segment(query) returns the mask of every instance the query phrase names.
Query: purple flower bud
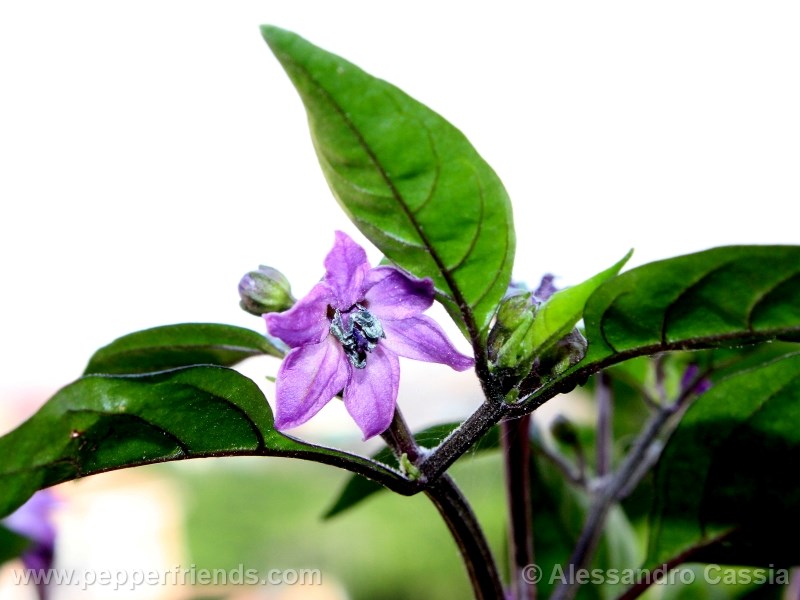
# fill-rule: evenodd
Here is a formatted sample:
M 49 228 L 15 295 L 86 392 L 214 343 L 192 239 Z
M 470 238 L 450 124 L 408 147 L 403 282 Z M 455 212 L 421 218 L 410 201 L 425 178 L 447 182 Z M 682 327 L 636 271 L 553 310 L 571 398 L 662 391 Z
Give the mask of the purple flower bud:
M 712 386 L 712 382 L 707 378 L 703 378 L 696 384 L 693 391 L 698 396 L 708 391 Z
M 552 295 L 558 291 L 558 288 L 553 283 L 555 276 L 548 273 L 543 276 L 539 286 L 533 293 L 534 297 L 540 302 L 546 302 Z
M 701 395 L 710 389 L 712 385 L 711 381 L 707 378 L 703 378 L 697 381 L 697 378 L 700 372 L 699 366 L 693 363 L 688 365 L 681 379 L 681 389 L 683 393 L 689 392 L 690 391 L 697 395 Z
M 281 312 L 290 308 L 296 302 L 291 293 L 289 281 L 281 272 L 274 268 L 261 265 L 258 270 L 247 273 L 241 280 L 239 284 L 240 305 L 243 310 L 257 316 L 273 312 Z
M 685 391 L 690 387 L 694 380 L 697 376 L 699 372 L 699 366 L 693 363 L 689 364 L 683 374 L 681 381 L 681 389 Z

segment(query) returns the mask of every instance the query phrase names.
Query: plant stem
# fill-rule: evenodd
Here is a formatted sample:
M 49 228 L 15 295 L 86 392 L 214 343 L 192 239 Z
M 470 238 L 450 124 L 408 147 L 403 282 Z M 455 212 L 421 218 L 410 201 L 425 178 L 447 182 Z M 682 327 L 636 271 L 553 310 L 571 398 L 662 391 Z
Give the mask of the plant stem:
M 384 440 L 392 449 L 398 457 L 403 454 L 415 465 L 421 459 L 421 455 L 419 447 L 404 418 L 398 406 L 396 407 L 392 422 L 390 426 L 382 436 Z
M 450 476 L 445 474 L 427 488 L 425 492 L 441 514 L 458 546 L 471 581 L 476 600 L 502 600 L 505 596 L 493 556 L 475 516 L 470 507 Z
M 600 373 L 597 379 L 596 398 L 598 409 L 596 451 L 596 470 L 597 476 L 602 478 L 610 472 L 611 466 L 611 457 L 613 445 L 613 427 L 612 422 L 613 408 L 609 377 L 604 373 Z
M 504 592 L 494 558 L 481 528 L 471 508 L 451 477 L 445 473 L 436 479 L 428 482 L 424 491 L 440 513 L 458 546 L 472 585 L 476 600 L 503 600 Z M 405 454 L 410 462 L 419 468 L 424 458 L 398 407 L 389 429 L 381 436 L 399 457 Z
M 511 568 L 511 597 L 515 600 L 536 600 L 536 586 L 527 580 L 525 574 L 534 561 L 530 465 L 530 445 L 529 440 L 530 414 L 517 419 L 509 420 L 501 422 L 502 439 L 505 455 L 506 488 L 509 516 L 509 557 Z
M 663 408 L 652 416 L 615 473 L 601 481 L 592 500 L 587 518 L 582 531 L 569 562 L 569 567 L 564 571 L 571 573 L 586 569 L 590 563 L 602 534 L 608 512 L 624 490 L 629 487 L 631 480 L 642 472 L 641 465 L 650 459 L 650 448 L 659 441 L 659 437 L 668 424 L 671 418 L 681 408 L 689 394 L 684 394 L 675 404 Z M 571 580 L 559 584 L 550 600 L 571 600 L 576 594 L 580 583 Z
M 418 466 L 423 475 L 429 480 L 435 480 L 443 473 L 478 440 L 484 436 L 493 426 L 497 424 L 507 411 L 510 405 L 493 401 L 485 401 L 475 412 L 426 456 L 422 458 Z
M 549 462 L 561 472 L 564 477 L 574 485 L 586 489 L 587 483 L 581 445 L 576 446 L 576 454 L 578 454 L 578 463 L 576 467 L 557 451 L 549 448 L 545 443 L 539 442 L 535 439 L 531 441 L 534 452 Z

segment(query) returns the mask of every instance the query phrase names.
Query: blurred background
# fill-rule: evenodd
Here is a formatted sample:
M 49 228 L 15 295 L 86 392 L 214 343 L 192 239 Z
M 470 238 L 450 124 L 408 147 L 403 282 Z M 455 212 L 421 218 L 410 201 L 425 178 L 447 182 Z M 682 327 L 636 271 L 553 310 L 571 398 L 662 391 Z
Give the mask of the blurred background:
M 236 286 L 241 275 L 263 263 L 282 269 L 299 297 L 322 275 L 321 262 L 339 228 L 362 240 L 330 195 L 313 154 L 301 102 L 257 31 L 263 22 L 290 29 L 404 89 L 460 127 L 504 181 L 514 203 L 518 245 L 514 278 L 535 284 L 544 272 L 554 272 L 559 286 L 575 284 L 636 249 L 630 266 L 723 244 L 797 243 L 797 205 L 800 194 L 800 79 L 800 6 L 793 2 L 584 2 L 534 3 L 310 1 L 36 1 L 8 0 L 0 3 L 0 333 L 0 429 L 7 431 L 29 415 L 59 387 L 79 376 L 93 350 L 130 331 L 162 324 L 191 321 L 232 323 L 264 331 L 263 322 L 239 310 Z M 65 565 L 189 565 L 218 568 L 322 568 L 324 586 L 235 592 L 241 597 L 368 598 L 466 597 L 466 583 L 454 548 L 426 500 L 381 497 L 326 524 L 319 520 L 347 476 L 316 465 L 275 461 L 217 460 L 109 474 L 59 488 L 64 501 L 58 512 Z M 472 375 L 404 361 L 400 401 L 414 428 L 465 417 L 481 399 Z M 491 457 L 477 459 L 460 477 L 496 545 L 502 543 L 499 465 Z M 368 453 L 341 406 L 334 403 L 298 435 Z M 135 590 L 90 589 L 80 597 L 187 598 L 218 592 L 153 588 Z M 261 383 L 278 369 L 276 360 L 246 362 L 242 370 Z M 0 573 L 0 597 L 26 598 L 31 591 L 9 586 Z

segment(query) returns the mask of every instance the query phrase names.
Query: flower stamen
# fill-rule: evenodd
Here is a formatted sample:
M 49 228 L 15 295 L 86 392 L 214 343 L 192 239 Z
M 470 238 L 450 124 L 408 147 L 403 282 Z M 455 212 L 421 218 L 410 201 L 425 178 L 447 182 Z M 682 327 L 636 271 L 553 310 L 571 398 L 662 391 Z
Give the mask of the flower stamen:
M 385 338 L 384 330 L 379 320 L 362 305 L 356 304 L 353 308 L 344 314 L 336 308 L 330 326 L 330 332 L 341 344 L 348 359 L 354 368 L 361 369 L 366 367 L 367 354 L 373 351 L 381 338 Z

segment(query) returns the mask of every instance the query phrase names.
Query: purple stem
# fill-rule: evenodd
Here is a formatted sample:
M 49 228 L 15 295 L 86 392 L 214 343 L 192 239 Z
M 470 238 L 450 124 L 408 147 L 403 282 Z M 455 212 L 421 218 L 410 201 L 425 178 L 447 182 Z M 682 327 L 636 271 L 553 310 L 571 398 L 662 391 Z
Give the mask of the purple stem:
M 496 600 L 504 598 L 504 592 L 495 561 L 483 532 L 470 506 L 450 476 L 444 473 L 437 479 L 426 484 L 425 493 L 438 510 L 448 527 L 459 549 L 473 588 L 476 600 Z M 423 456 L 398 407 L 395 411 L 393 420 L 388 430 L 381 435 L 398 457 L 405 454 L 409 461 L 416 466 L 421 463 Z
M 530 414 L 519 418 L 501 422 L 501 435 L 505 456 L 505 466 L 507 498 L 509 514 L 509 556 L 511 568 L 511 599 L 516 600 L 536 600 L 536 586 L 525 578 L 527 570 L 534 562 L 532 505 L 531 506 L 530 447 L 529 438 Z
M 596 469 L 597 476 L 601 478 L 608 474 L 611 469 L 611 457 L 613 445 L 613 427 L 612 423 L 613 409 L 609 376 L 605 373 L 600 373 L 597 379 L 596 397 L 598 408 L 597 426 Z

